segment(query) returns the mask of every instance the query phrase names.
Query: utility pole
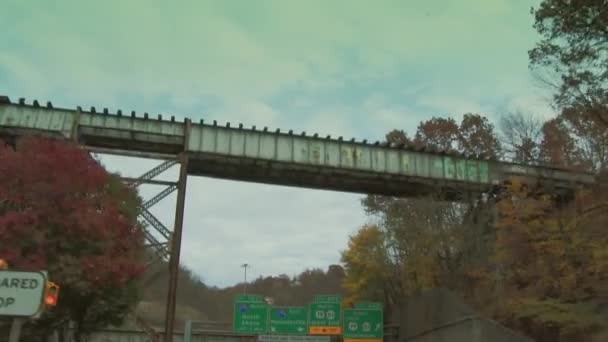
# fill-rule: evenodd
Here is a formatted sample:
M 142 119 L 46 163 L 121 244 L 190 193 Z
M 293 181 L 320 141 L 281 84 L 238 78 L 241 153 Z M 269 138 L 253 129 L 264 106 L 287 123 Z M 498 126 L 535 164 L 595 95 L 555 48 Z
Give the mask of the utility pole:
M 247 269 L 250 265 L 246 263 L 245 263 L 240 266 L 244 268 L 244 294 L 247 294 Z

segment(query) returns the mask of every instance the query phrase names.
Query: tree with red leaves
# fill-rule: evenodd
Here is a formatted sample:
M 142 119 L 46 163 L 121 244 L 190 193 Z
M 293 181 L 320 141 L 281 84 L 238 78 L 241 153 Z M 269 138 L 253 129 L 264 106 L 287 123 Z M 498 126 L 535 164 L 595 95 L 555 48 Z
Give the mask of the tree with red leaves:
M 123 185 L 118 178 L 110 174 L 92 157 L 85 151 L 70 143 L 39 138 L 25 138 L 18 141 L 15 147 L 0 145 L 0 258 L 6 259 L 12 269 L 31 270 L 47 270 L 51 280 L 61 286 L 61 293 L 57 307 L 45 313 L 39 321 L 26 330 L 42 336 L 50 327 L 69 321 L 77 323 L 77 339 L 90 330 L 103 325 L 119 323 L 137 301 L 138 290 L 137 281 L 143 270 L 140 255 L 143 251 L 143 238 L 136 219 L 139 199 L 135 193 Z

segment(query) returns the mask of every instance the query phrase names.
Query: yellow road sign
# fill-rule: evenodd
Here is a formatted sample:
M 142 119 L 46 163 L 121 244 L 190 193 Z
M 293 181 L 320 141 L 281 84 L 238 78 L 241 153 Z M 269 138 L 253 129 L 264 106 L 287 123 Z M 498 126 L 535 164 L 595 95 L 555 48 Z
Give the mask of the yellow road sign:
M 341 327 L 333 326 L 313 326 L 309 327 L 309 334 L 312 335 L 339 335 L 343 332 L 342 331 Z

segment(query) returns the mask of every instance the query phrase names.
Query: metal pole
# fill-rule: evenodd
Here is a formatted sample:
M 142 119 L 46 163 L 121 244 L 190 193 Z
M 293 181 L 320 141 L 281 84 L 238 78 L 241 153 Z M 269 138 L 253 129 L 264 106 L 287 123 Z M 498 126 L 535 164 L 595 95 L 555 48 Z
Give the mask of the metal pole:
M 12 321 L 9 337 L 9 342 L 18 342 L 20 338 L 21 333 L 21 329 L 24 322 L 24 319 L 20 318 L 14 318 Z
M 192 328 L 192 321 L 190 320 L 186 320 L 184 330 L 184 342 L 191 342 Z
M 244 268 L 244 294 L 248 293 L 247 292 L 247 267 L 250 265 L 246 263 L 240 266 Z
M 182 235 L 182 230 L 184 215 L 186 184 L 187 184 L 188 157 L 185 153 L 179 156 L 181 160 L 180 173 L 178 184 L 178 188 L 175 221 L 169 264 L 169 270 L 170 276 L 166 307 L 165 327 L 164 342 L 173 342 L 173 332 L 175 316 L 176 297 L 178 280 L 180 251 Z

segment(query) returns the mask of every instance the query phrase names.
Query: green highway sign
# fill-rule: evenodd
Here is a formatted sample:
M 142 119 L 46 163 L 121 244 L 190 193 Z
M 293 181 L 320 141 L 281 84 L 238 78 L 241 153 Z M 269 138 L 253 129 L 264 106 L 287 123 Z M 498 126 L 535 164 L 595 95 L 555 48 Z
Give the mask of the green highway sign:
M 264 297 L 260 295 L 250 294 L 239 294 L 238 296 L 237 294 L 235 301 L 240 302 L 265 302 L 264 299 Z
M 43 301 L 43 296 L 46 285 L 46 277 L 44 273 L 35 271 L 31 272 L 2 270 L 0 272 L 0 316 L 23 317 L 28 317 L 36 315 L 42 307 Z
M 340 335 L 341 331 L 341 297 L 332 295 L 323 295 L 321 296 L 316 296 L 310 306 L 308 318 L 309 328 L 309 334 L 314 335 Z
M 350 339 L 383 340 L 383 313 L 382 304 L 378 303 L 359 303 L 361 304 L 356 304 L 354 309 L 344 309 L 343 330 L 343 335 L 345 340 Z
M 354 308 L 357 309 L 377 310 L 383 310 L 383 305 L 382 303 L 374 302 L 356 302 L 358 303 L 354 303 Z
M 313 300 L 313 302 L 333 303 L 340 303 L 341 301 L 341 296 L 337 295 L 316 295 Z
M 269 330 L 271 334 L 282 334 L 305 335 L 308 333 L 307 315 L 307 311 L 306 307 L 271 307 L 270 309 Z
M 233 327 L 234 333 L 249 334 L 261 334 L 266 333 L 268 313 L 268 304 L 263 301 L 263 297 L 254 295 L 241 295 L 236 298 L 234 305 Z

